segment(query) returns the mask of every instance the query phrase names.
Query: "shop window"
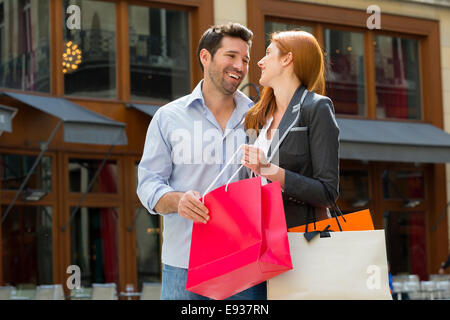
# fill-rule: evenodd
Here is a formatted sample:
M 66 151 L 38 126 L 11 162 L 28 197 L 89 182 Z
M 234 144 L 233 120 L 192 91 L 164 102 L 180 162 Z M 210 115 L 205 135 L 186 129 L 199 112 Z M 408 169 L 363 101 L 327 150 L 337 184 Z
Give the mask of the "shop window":
M 367 170 L 340 170 L 339 190 L 339 198 L 344 201 L 349 202 L 352 208 L 367 208 L 370 199 L 369 190 L 369 179 Z
M 424 174 L 422 171 L 384 170 L 382 174 L 383 192 L 384 199 L 401 200 L 404 202 L 404 206 L 409 207 L 414 207 L 420 204 L 421 200 L 425 199 L 424 188 Z
M 426 217 L 424 212 L 395 212 L 389 211 L 385 213 L 385 222 L 386 238 L 388 262 L 390 263 L 390 270 L 393 275 L 406 274 L 415 274 L 419 276 L 421 280 L 427 280 L 428 276 L 426 240 Z
M 63 21 L 65 21 L 71 16 L 65 12 L 70 5 L 77 5 L 80 9 L 81 28 L 68 29 L 64 22 L 63 27 L 64 42 L 63 56 L 59 57 L 64 75 L 64 91 L 66 95 L 73 95 L 90 97 L 109 98 L 116 98 L 116 24 L 115 3 L 106 1 L 82 0 L 63 0 Z
M 49 44 L 50 40 L 49 29 L 49 0 L 3 0 L 0 5 L 0 87 L 4 88 L 48 93 L 50 90 L 50 61 Z
M 314 29 L 310 26 L 306 26 L 299 23 L 291 22 L 285 22 L 270 20 L 266 20 L 265 23 L 265 38 L 266 48 L 270 43 L 269 44 L 270 39 L 270 35 L 275 32 L 281 31 L 296 30 L 302 30 L 308 32 L 312 34 Z
M 116 208 L 91 208 L 81 207 L 75 216 L 70 226 L 71 234 L 71 264 L 79 266 L 81 271 L 81 286 L 85 287 L 89 287 L 94 283 L 115 283 L 119 287 L 119 261 L 118 214 Z M 71 208 L 71 213 L 74 209 L 75 208 Z
M 129 5 L 129 26 L 131 99 L 138 100 L 151 100 L 163 103 L 188 94 L 190 90 L 189 12 L 185 11 L 171 10 L 160 8 L 152 8 L 140 6 Z
M 137 252 L 138 284 L 140 289 L 143 282 L 161 282 L 161 256 L 160 247 L 161 235 L 160 216 L 149 214 L 145 208 L 141 207 L 136 209 L 136 230 Z
M 99 168 L 102 164 L 102 160 L 86 159 L 77 159 L 71 158 L 69 161 L 69 188 L 70 192 L 110 193 L 117 193 L 117 162 L 113 160 L 107 160 L 101 169 Z
M 4 190 L 18 190 L 25 179 L 37 157 L 38 156 L 32 156 L 13 154 L 0 154 L 0 188 Z M 52 192 L 52 164 L 51 157 L 47 156 L 43 156 L 37 166 L 34 170 L 24 189 L 26 191 L 27 189 L 40 190 L 47 192 Z
M 324 41 L 326 68 L 326 93 L 332 100 L 337 114 L 366 116 L 365 89 L 364 50 L 364 37 L 363 33 L 336 30 L 332 29 L 324 29 Z
M 3 267 L 3 283 L 15 286 L 20 290 L 21 287 L 28 285 L 34 286 L 53 283 L 53 258 L 52 235 L 52 208 L 40 206 L 14 206 L 5 219 L 1 226 L 2 230 L 2 248 L 1 248 Z M 2 206 L 2 213 L 6 212 L 6 206 Z
M 421 117 L 421 99 L 420 72 L 419 45 L 418 40 L 405 38 L 385 36 L 386 35 L 375 35 L 374 40 L 376 95 L 377 101 L 376 108 L 377 118 L 415 119 L 420 121 Z

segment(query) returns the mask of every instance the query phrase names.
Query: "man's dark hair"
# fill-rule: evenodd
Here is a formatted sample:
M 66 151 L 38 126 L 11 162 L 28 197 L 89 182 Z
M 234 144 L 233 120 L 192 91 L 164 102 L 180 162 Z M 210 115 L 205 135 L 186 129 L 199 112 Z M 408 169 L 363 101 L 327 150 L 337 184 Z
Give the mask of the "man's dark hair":
M 226 24 L 213 26 L 206 30 L 200 40 L 197 51 L 197 55 L 202 71 L 204 70 L 202 63 L 200 59 L 200 51 L 204 49 L 208 50 L 213 58 L 216 52 L 221 46 L 221 40 L 226 36 L 243 39 L 251 48 L 253 32 L 244 26 L 238 23 L 233 23 L 231 22 Z

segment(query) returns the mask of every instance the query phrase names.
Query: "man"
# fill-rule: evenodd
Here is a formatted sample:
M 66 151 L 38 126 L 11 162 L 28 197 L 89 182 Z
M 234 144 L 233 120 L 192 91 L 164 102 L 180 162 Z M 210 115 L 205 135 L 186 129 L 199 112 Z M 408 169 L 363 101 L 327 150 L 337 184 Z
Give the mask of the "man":
M 161 299 L 208 299 L 185 290 L 193 221 L 205 223 L 209 220 L 208 210 L 199 199 L 214 180 L 240 144 L 245 143 L 245 134 L 242 121 L 253 102 L 237 89 L 248 72 L 249 52 L 251 44 L 252 32 L 236 22 L 209 28 L 203 35 L 198 46 L 197 55 L 204 74 L 203 80 L 198 84 L 191 94 L 178 99 L 160 108 L 153 118 L 148 129 L 143 155 L 138 170 L 139 182 L 137 192 L 142 203 L 151 214 L 162 214 L 164 227 L 163 236 L 162 261 L 163 265 Z M 265 282 L 231 297 L 235 299 L 265 299 L 266 293 Z M 227 169 L 213 188 L 224 185 L 241 164 L 236 160 Z M 246 171 L 242 170 L 240 178 L 244 177 Z

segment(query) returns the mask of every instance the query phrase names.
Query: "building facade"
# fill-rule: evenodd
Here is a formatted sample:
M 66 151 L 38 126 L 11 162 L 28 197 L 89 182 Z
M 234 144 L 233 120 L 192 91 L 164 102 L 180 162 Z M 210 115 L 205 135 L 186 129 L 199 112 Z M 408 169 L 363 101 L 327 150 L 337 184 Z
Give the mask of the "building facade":
M 20 286 L 67 282 L 69 265 L 80 266 L 82 286 L 114 281 L 122 292 L 129 283 L 139 290 L 143 282 L 160 282 L 161 218 L 146 213 L 136 196 L 137 166 L 141 156 L 147 127 L 158 107 L 191 91 L 202 77 L 196 54 L 196 46 L 204 30 L 213 23 L 240 22 L 254 31 L 249 74 L 243 83 L 258 84 L 259 72 L 256 62 L 263 57 L 269 33 L 279 30 L 300 29 L 314 33 L 324 50 L 327 63 L 327 94 L 333 100 L 341 129 L 340 196 L 338 204 L 345 213 L 370 208 L 376 228 L 385 228 L 389 263 L 393 274 L 414 273 L 424 279 L 436 272 L 449 253 L 449 223 L 447 216 L 450 176 L 448 168 L 450 143 L 445 131 L 450 131 L 450 4 L 444 0 L 429 5 L 416 1 L 378 1 L 380 29 L 369 29 L 367 21 L 375 11 L 366 12 L 372 1 L 358 0 L 326 1 L 239 0 L 0 0 L 0 125 L 0 209 L 2 221 L 0 231 L 0 283 Z M 247 87 L 245 93 L 257 97 L 256 89 Z

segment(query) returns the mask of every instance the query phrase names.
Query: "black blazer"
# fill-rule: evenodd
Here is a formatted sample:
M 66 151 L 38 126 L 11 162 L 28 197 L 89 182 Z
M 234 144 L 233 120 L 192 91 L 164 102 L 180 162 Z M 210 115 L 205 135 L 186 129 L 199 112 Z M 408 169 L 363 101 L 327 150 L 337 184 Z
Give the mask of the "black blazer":
M 307 92 L 299 111 L 300 100 L 306 88 L 301 84 L 294 94 L 278 127 L 278 138 L 274 137 L 268 155 L 273 157 L 271 162 L 285 169 L 285 184 L 283 192 L 283 201 L 288 228 L 304 224 L 315 214 L 316 220 L 328 219 L 327 207 L 338 198 L 339 190 L 339 161 L 338 157 L 339 147 L 339 129 L 334 114 L 334 108 L 331 100 L 327 97 L 311 92 Z M 279 149 L 272 156 L 271 152 L 280 141 Z

